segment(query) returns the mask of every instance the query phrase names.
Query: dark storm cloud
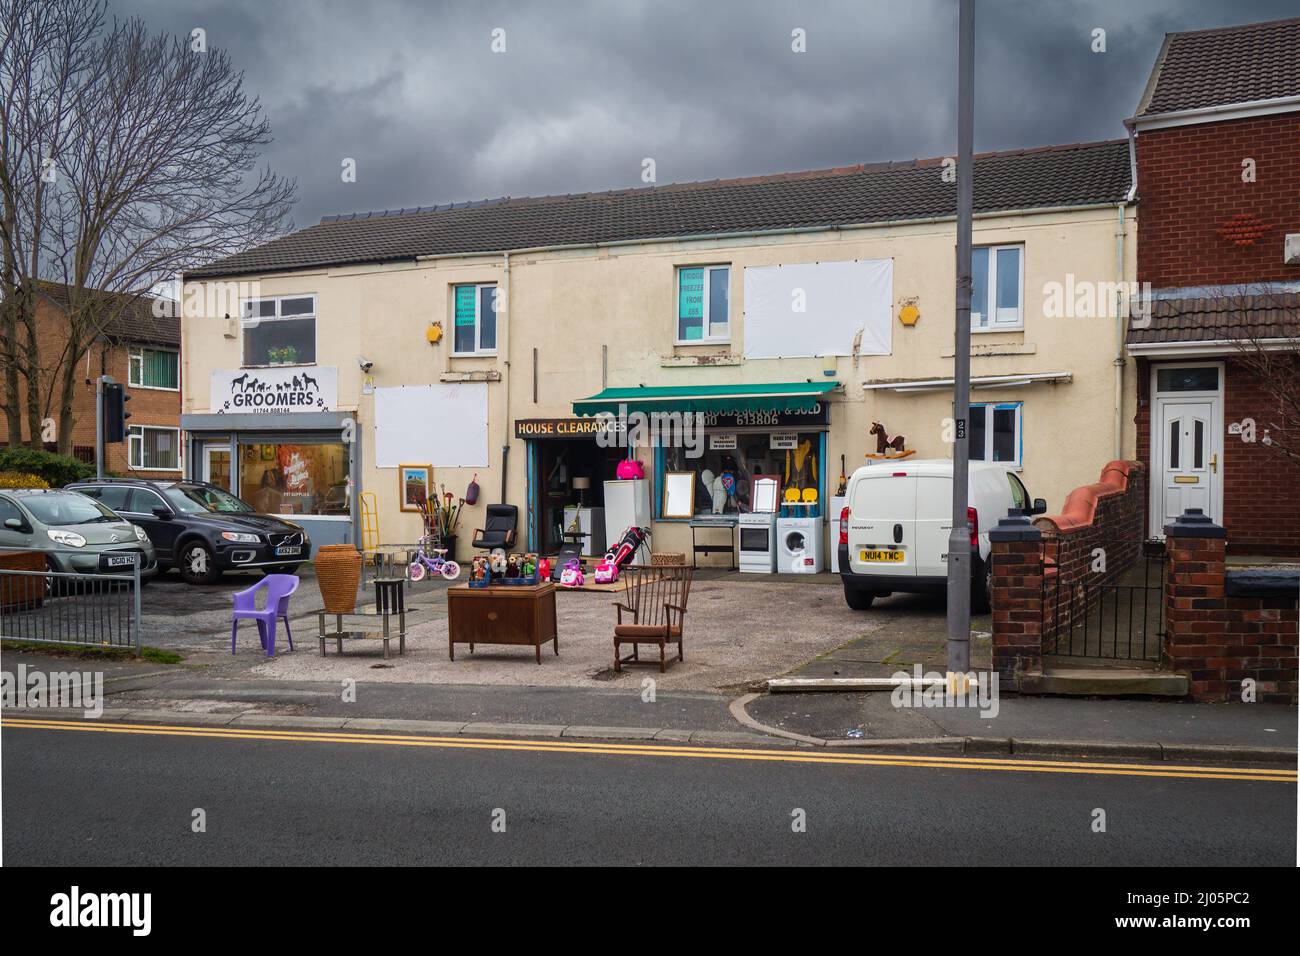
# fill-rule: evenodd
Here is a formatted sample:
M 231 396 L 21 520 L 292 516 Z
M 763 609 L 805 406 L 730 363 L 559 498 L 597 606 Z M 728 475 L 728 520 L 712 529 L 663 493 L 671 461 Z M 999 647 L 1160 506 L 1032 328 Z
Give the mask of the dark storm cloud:
M 431 3 L 420 0 L 113 0 L 114 14 L 143 16 L 153 27 L 183 33 L 202 26 L 210 45 L 227 49 L 266 108 L 277 140 L 266 156 L 273 169 L 298 178 L 301 199 L 293 217 L 301 227 L 328 213 L 400 207 L 505 195 L 529 195 L 639 186 L 643 158 L 655 159 L 659 183 L 739 176 L 951 153 L 955 141 L 956 0 L 902 2 L 734 0 L 595 0 Z M 1013 0 L 982 0 L 977 7 L 977 150 L 1004 149 L 1123 136 L 1122 120 L 1133 113 L 1164 33 L 1291 16 L 1294 0 L 1090 0 L 1067 4 Z M 357 182 L 341 182 L 342 159 L 357 160 Z M 806 30 L 807 53 L 791 52 L 791 30 Z M 1093 29 L 1106 30 L 1106 53 L 1091 52 Z M 493 29 L 505 29 L 506 53 L 490 50 Z

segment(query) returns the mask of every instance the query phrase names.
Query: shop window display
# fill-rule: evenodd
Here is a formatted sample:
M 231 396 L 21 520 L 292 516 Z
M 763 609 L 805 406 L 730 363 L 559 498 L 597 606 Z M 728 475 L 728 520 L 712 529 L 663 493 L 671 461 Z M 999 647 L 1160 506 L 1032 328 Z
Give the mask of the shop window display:
M 697 458 L 688 458 L 683 448 L 664 448 L 659 480 L 662 487 L 663 472 L 693 472 L 696 476 L 695 515 L 747 513 L 752 510 L 751 496 L 754 478 L 758 475 L 775 475 L 780 477 L 782 503 L 793 500 L 811 503 L 817 501 L 821 464 L 819 458 L 820 435 L 814 432 L 781 434 L 765 433 L 710 436 L 703 455 Z
M 351 511 L 347 485 L 348 455 L 343 444 L 255 444 L 241 446 L 239 477 L 240 496 L 260 512 L 271 514 L 304 515 L 347 515 Z

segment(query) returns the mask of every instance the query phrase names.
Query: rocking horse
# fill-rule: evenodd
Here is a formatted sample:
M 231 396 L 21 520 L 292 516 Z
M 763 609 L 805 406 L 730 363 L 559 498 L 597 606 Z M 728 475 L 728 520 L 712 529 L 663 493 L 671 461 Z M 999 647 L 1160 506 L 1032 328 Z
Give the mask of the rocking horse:
M 873 422 L 868 434 L 876 436 L 876 451 L 874 455 L 868 454 L 867 457 L 880 458 L 889 458 L 906 457 L 914 452 L 905 448 L 905 435 L 889 436 L 883 424 L 879 422 Z

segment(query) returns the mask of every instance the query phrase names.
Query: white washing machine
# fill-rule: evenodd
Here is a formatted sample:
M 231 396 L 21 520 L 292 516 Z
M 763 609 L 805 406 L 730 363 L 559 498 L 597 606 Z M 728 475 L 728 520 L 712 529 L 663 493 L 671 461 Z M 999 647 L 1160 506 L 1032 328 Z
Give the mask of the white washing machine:
M 822 522 L 820 518 L 798 517 L 782 518 L 777 520 L 777 572 L 818 573 L 823 569 Z
M 738 518 L 739 546 L 739 557 L 738 564 L 740 572 L 757 573 L 773 573 L 776 569 L 776 513 L 751 512 L 740 514 Z

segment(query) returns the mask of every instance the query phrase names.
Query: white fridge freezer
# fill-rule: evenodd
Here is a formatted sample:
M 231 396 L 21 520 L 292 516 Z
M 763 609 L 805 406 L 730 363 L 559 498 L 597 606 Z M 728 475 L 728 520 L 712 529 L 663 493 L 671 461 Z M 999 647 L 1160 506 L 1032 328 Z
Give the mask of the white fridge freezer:
M 647 529 L 651 528 L 650 482 L 647 478 L 631 480 L 610 480 L 604 482 L 604 506 L 607 548 L 615 548 L 628 527 L 633 525 Z M 637 564 L 650 564 L 650 549 L 648 543 L 642 543 L 632 561 Z

